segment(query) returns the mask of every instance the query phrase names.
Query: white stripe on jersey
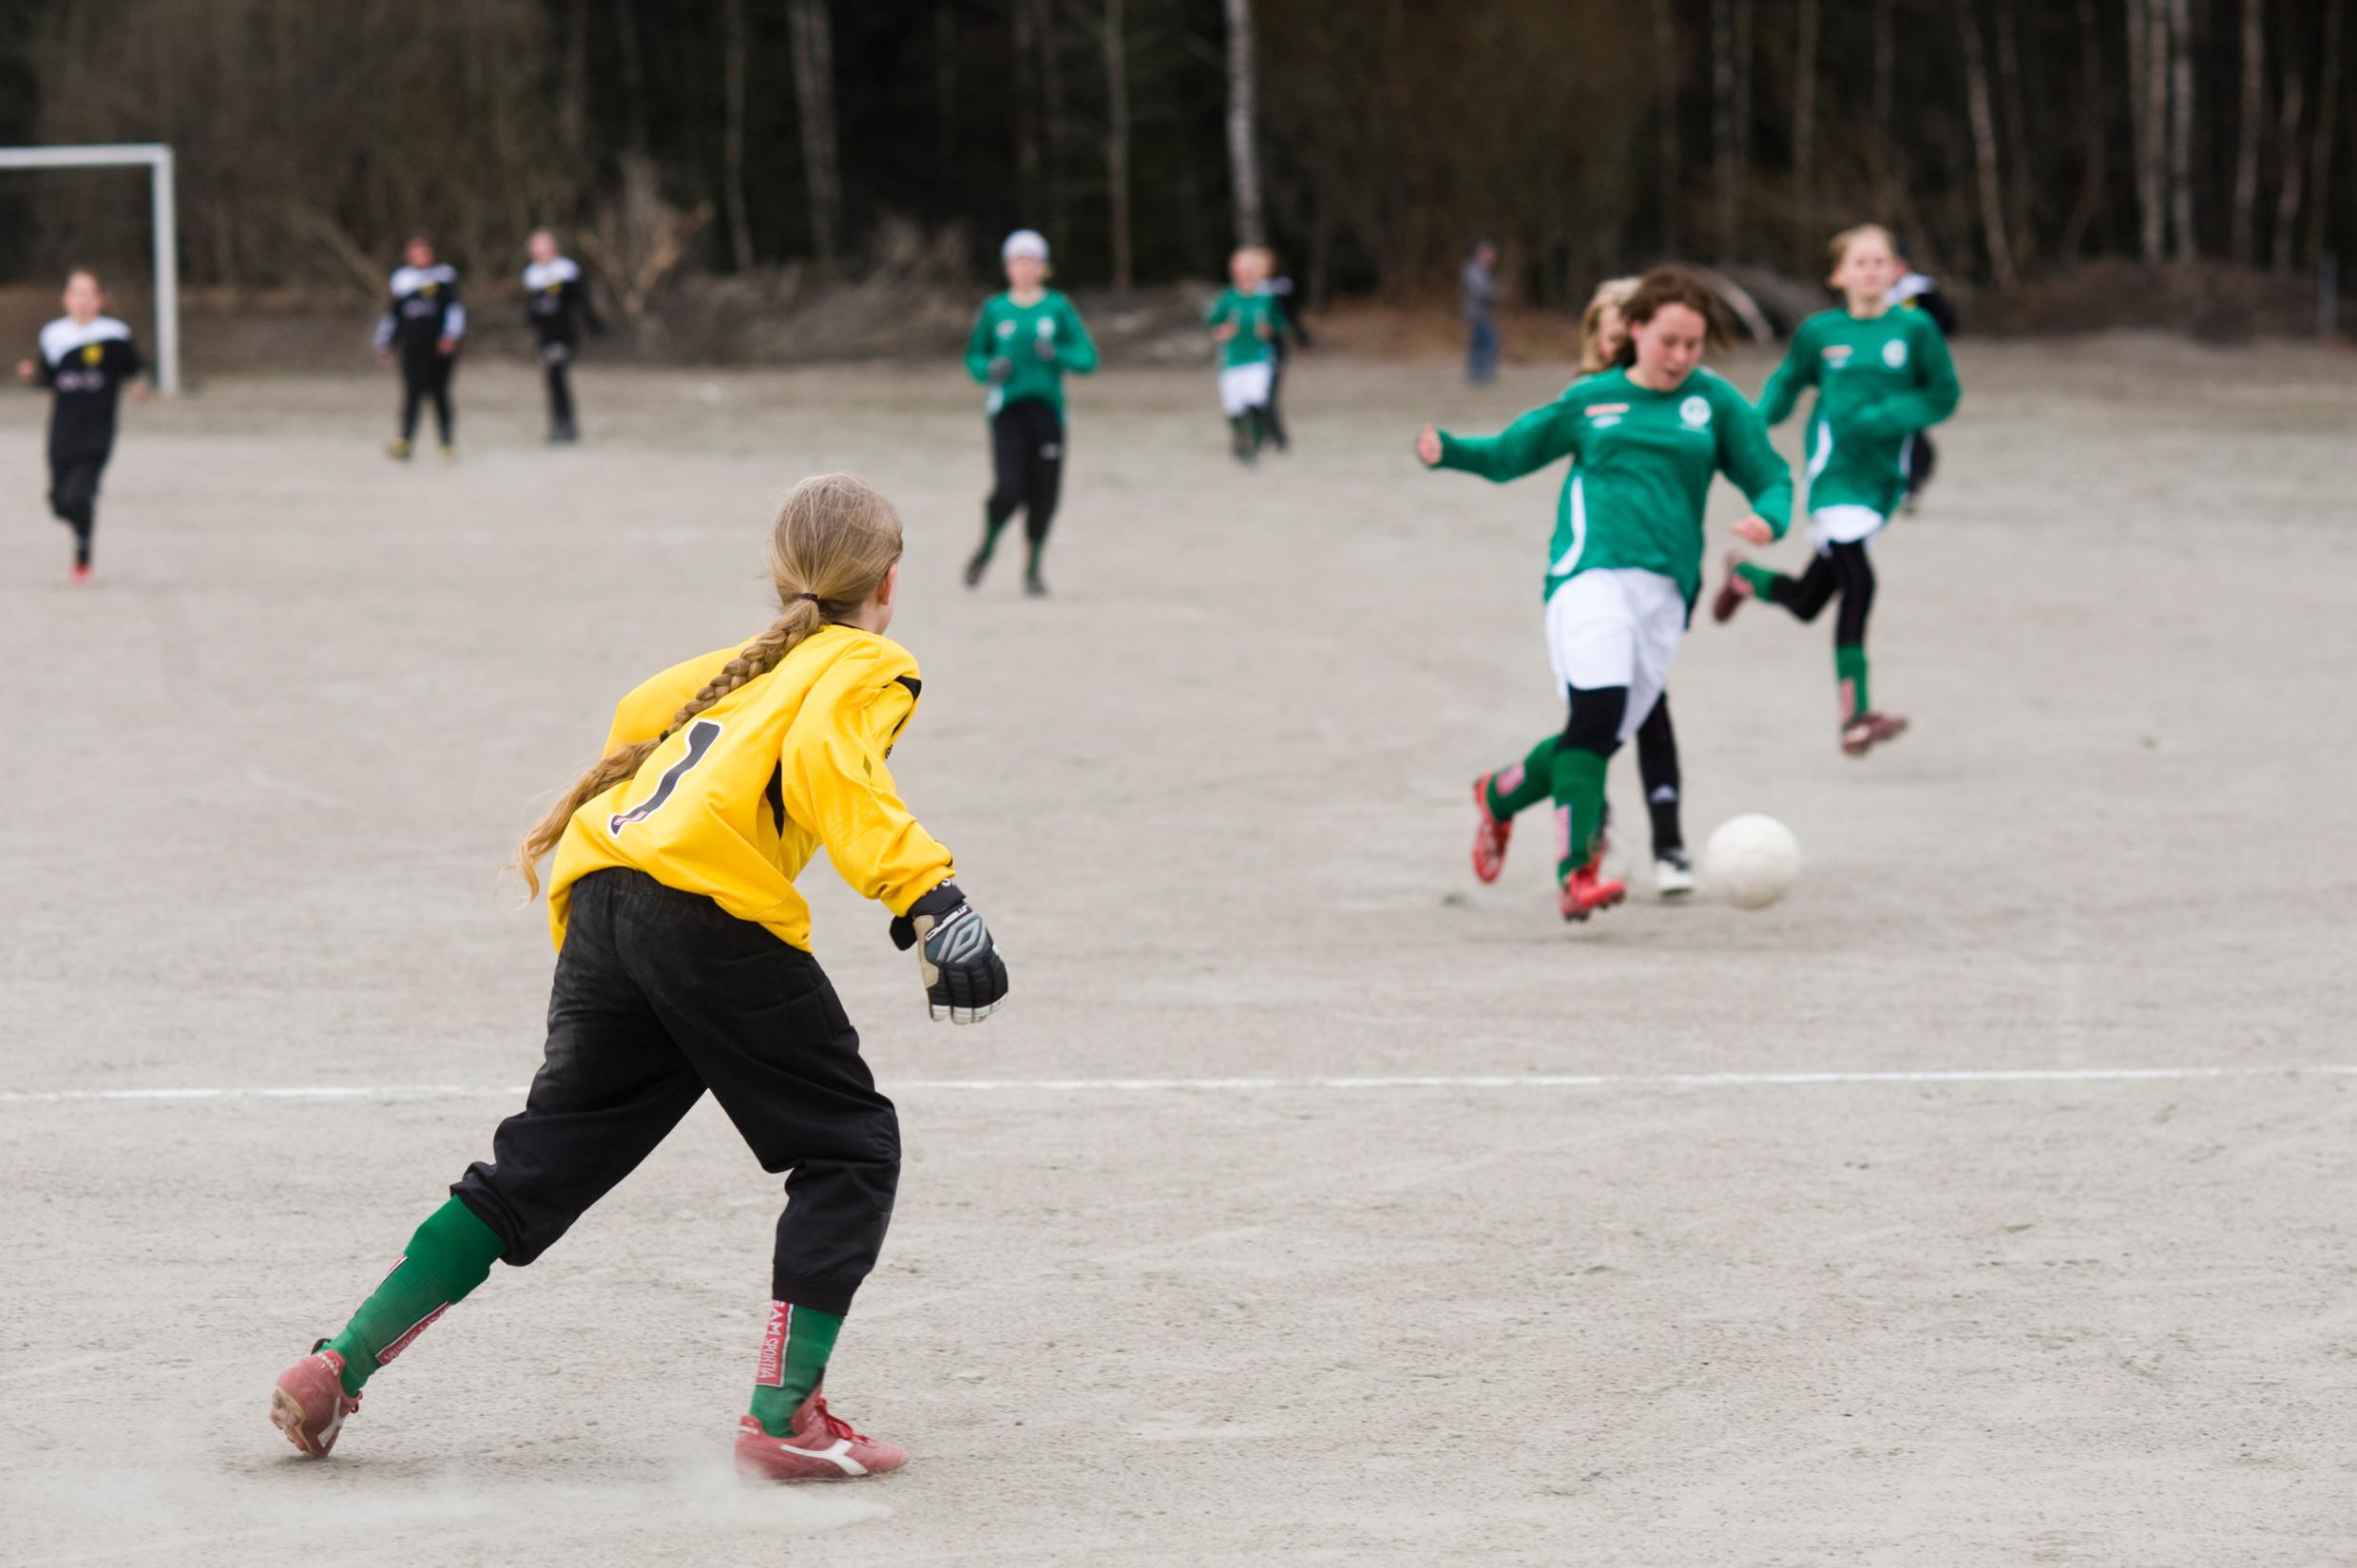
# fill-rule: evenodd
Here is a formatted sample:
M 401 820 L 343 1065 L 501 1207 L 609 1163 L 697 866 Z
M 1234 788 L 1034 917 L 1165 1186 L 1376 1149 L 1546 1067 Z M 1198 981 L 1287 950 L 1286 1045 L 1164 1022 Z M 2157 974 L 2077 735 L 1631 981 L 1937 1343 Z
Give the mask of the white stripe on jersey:
M 546 263 L 535 262 L 528 264 L 523 274 L 523 283 L 527 290 L 538 291 L 550 286 L 577 280 L 580 275 L 578 266 L 568 258 L 560 257 Z
M 88 344 L 112 340 L 129 340 L 132 335 L 130 329 L 119 319 L 101 316 L 86 324 L 78 323 L 69 317 L 60 317 L 44 327 L 39 336 L 39 347 L 44 359 L 52 367 L 61 363 L 65 356 Z

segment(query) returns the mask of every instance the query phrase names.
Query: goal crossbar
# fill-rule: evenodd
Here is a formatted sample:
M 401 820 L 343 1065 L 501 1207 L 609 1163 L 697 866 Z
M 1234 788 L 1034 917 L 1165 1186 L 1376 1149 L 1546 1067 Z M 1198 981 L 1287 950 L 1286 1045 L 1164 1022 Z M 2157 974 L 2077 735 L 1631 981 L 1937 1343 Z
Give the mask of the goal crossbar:
M 0 170 L 145 165 L 150 170 L 158 385 L 165 394 L 180 391 L 180 324 L 175 212 L 174 156 L 171 147 L 161 143 L 24 147 L 0 147 Z

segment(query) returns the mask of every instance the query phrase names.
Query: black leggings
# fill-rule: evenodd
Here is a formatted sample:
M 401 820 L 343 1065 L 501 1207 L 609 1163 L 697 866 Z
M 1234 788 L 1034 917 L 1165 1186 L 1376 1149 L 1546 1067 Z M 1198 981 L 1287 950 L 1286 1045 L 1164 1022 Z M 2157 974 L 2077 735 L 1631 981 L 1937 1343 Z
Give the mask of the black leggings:
M 551 426 L 568 430 L 574 422 L 574 407 L 569 388 L 569 365 L 573 351 L 570 344 L 553 340 L 543 344 L 540 352 L 545 368 Z
M 1645 717 L 1636 735 L 1638 770 L 1652 829 L 1653 847 L 1657 856 L 1683 847 L 1680 803 L 1682 782 L 1677 744 L 1665 691 Z
M 1907 461 L 1907 494 L 1911 497 L 1919 493 L 1927 486 L 1936 469 L 1937 452 L 1928 431 L 1918 430 L 1913 434 L 1908 445 Z
M 74 533 L 77 565 L 89 566 L 95 524 L 95 508 L 101 475 L 107 457 L 105 453 L 79 455 L 63 459 L 51 457 L 51 487 L 48 499 L 53 515 L 70 526 Z
M 1281 416 L 1279 399 L 1289 355 L 1281 348 L 1273 354 L 1271 382 L 1267 400 L 1260 411 L 1266 433 L 1270 441 L 1281 451 L 1289 448 L 1289 437 Z
M 434 409 L 439 440 L 446 447 L 453 442 L 453 415 L 450 394 L 455 354 L 444 354 L 436 347 L 424 354 L 404 352 L 401 361 L 403 394 L 400 418 L 400 437 L 409 442 L 414 435 L 421 399 L 431 399 Z
M 551 993 L 546 1053 L 522 1111 L 499 1124 L 491 1161 L 473 1164 L 450 1190 L 505 1242 L 505 1262 L 528 1265 L 654 1149 L 709 1088 L 766 1171 L 784 1174 L 788 1203 L 776 1226 L 772 1298 L 841 1314 L 876 1260 L 889 1225 L 901 1160 L 896 1114 L 858 1052 L 858 1038 L 814 958 L 704 898 L 667 888 L 635 870 L 603 869 L 576 882 Z
M 1812 621 L 1830 601 L 1839 597 L 1834 634 L 1835 646 L 1863 645 L 1876 581 L 1864 541 L 1831 544 L 1827 550 L 1813 557 L 1806 571 L 1797 578 L 1781 575 L 1772 578 L 1770 597 L 1804 621 Z
M 1019 507 L 1025 510 L 1026 540 L 1036 554 L 1047 535 L 1059 501 L 1065 435 L 1060 411 L 1043 399 L 1025 398 L 1003 407 L 991 419 L 994 487 L 986 503 L 986 525 L 991 542 Z

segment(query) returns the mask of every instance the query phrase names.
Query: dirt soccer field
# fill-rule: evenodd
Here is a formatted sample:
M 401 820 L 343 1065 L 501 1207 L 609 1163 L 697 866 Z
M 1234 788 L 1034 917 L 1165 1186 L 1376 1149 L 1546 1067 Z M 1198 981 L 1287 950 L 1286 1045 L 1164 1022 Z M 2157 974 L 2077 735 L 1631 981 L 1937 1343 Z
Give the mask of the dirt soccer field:
M 97 583 L 69 589 L 66 532 L 42 515 L 38 399 L 0 399 L 0 1560 L 10 1564 L 2318 1564 L 2357 1561 L 2356 752 L 2347 682 L 2357 663 L 2357 373 L 2340 356 L 2124 340 L 1962 350 L 1966 399 L 1928 506 L 1877 543 L 1876 698 L 1917 728 L 1862 764 L 1836 750 L 1829 635 L 1762 606 L 1692 634 L 1673 684 L 1695 838 L 1739 810 L 1785 818 L 1810 856 L 1797 893 L 1767 913 L 1657 904 L 1639 860 L 1628 907 L 1568 928 L 1554 914 L 1548 825 L 1531 818 L 1497 888 L 1469 877 L 1467 781 L 1555 725 L 1538 597 L 1560 471 L 1504 489 L 1413 465 L 1418 419 L 1486 430 L 1562 386 L 1559 369 L 1468 392 L 1451 368 L 1312 363 L 1291 388 L 1298 451 L 1241 473 L 1224 458 L 1209 373 L 1110 374 L 1081 386 L 1049 602 L 1024 602 L 1010 559 L 978 595 L 957 585 L 985 479 L 980 398 L 951 369 L 582 376 L 586 446 L 546 450 L 529 371 L 481 363 L 461 374 L 463 464 L 388 464 L 388 381 L 228 380 L 129 413 L 103 505 Z M 901 639 L 924 663 L 925 703 L 894 767 L 1006 947 L 1016 992 L 986 1027 L 931 1026 L 883 916 L 814 870 L 818 947 L 902 1111 L 909 1161 L 891 1241 L 845 1333 L 830 1385 L 844 1414 L 915 1451 L 904 1474 L 829 1489 L 744 1491 L 726 1463 L 763 1325 L 776 1191 L 710 1103 L 540 1265 L 495 1276 L 374 1383 L 331 1462 L 301 1462 L 264 1419 L 271 1377 L 344 1317 L 509 1109 L 537 1061 L 550 961 L 540 914 L 494 872 L 541 795 L 590 755 L 617 696 L 648 672 L 765 624 L 757 546 L 783 485 L 832 467 L 882 483 L 910 525 Z M 1623 859 L 1644 850 L 1633 756 L 1613 774 Z

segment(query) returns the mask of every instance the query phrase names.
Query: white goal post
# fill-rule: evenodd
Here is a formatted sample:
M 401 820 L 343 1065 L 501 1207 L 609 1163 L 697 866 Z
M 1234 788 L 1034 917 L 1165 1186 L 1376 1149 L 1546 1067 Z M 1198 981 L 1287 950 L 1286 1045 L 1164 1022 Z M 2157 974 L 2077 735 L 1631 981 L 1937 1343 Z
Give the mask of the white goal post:
M 174 157 L 170 146 L 159 143 L 0 148 L 0 169 L 145 165 L 150 172 L 158 385 L 165 394 L 175 394 L 180 389 L 178 271 L 175 217 Z

